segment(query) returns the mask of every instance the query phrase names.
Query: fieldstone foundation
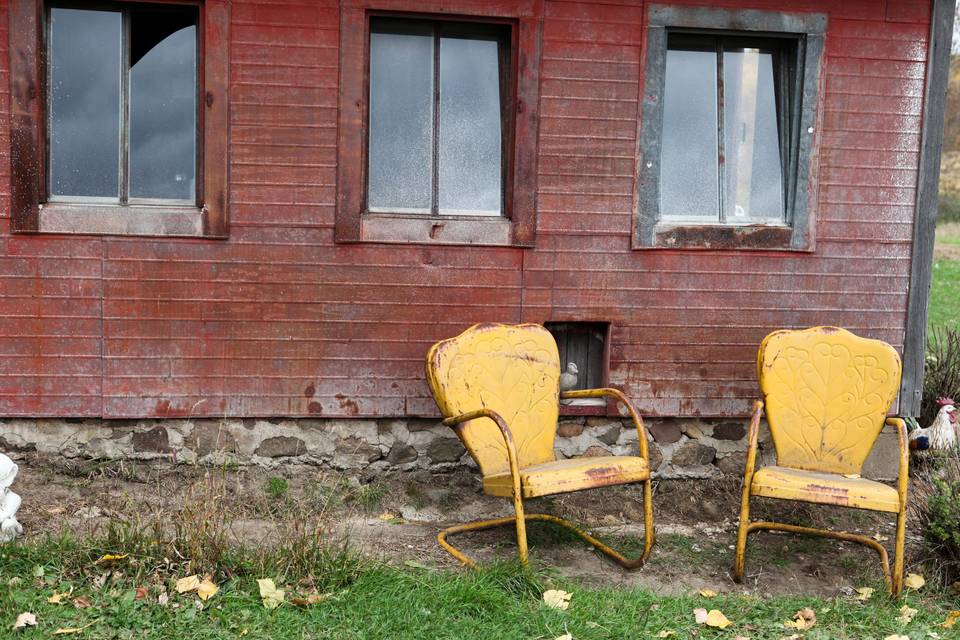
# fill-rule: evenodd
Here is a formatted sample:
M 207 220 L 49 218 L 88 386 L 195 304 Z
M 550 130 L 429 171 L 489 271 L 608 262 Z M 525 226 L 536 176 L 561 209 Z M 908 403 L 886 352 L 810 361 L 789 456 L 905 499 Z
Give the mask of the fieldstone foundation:
M 307 464 L 343 470 L 359 470 L 366 474 L 391 471 L 442 470 L 461 465 L 475 465 L 451 429 L 434 420 L 412 419 L 226 419 L 100 420 L 16 419 L 0 420 L 0 452 L 32 451 L 66 458 L 172 460 L 185 463 L 274 465 Z M 714 478 L 724 475 L 741 476 L 745 465 L 747 420 L 655 418 L 646 421 L 651 465 L 658 478 Z M 614 417 L 563 417 L 558 425 L 557 457 L 620 455 L 637 455 L 637 434 L 632 422 Z M 898 466 L 896 433 L 885 429 L 864 469 L 864 476 L 880 479 L 895 479 Z M 774 464 L 773 447 L 766 425 L 761 426 L 760 464 Z

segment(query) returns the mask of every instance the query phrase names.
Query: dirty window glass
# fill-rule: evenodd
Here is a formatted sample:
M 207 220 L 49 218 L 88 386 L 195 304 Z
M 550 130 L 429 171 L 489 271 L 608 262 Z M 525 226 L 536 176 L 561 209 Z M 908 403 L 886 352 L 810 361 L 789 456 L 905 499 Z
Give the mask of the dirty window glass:
M 143 199 L 194 203 L 196 199 L 197 115 L 197 12 L 196 7 L 123 4 L 95 10 L 51 6 L 49 13 L 47 41 L 49 65 L 48 100 L 48 176 L 50 200 L 63 200 L 124 203 Z
M 502 214 L 503 186 L 502 122 L 505 42 L 502 30 L 489 26 L 376 18 L 371 22 L 368 143 L 367 209 L 371 212 L 412 213 L 430 215 L 498 216 Z
M 197 87 L 196 74 L 197 35 L 193 12 L 141 9 L 130 11 L 130 124 L 130 197 L 190 200 L 195 192 Z
M 98 198 L 117 199 L 119 194 L 121 51 L 121 32 L 122 20 L 120 12 L 53 8 L 50 15 L 49 68 L 50 99 L 48 105 L 50 153 L 49 160 L 50 194 Z
M 660 216 L 667 221 L 686 221 L 704 224 L 781 224 L 785 222 L 784 139 L 788 135 L 789 119 L 783 93 L 789 83 L 788 72 L 782 67 L 783 49 L 791 45 L 766 39 L 752 45 L 748 38 L 715 36 L 682 33 L 669 35 L 665 69 L 660 186 Z

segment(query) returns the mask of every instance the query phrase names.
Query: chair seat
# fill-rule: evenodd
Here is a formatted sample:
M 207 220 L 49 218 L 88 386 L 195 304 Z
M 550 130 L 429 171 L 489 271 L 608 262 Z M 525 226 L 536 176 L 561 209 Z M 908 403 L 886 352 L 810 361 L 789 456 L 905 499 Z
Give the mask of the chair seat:
M 900 505 L 897 489 L 885 484 L 859 477 L 850 478 L 842 475 L 810 471 L 778 466 L 768 466 L 757 470 L 752 479 L 751 488 L 752 495 L 843 506 L 871 510 L 899 513 Z
M 636 482 L 647 479 L 651 473 L 644 458 L 628 456 L 603 456 L 601 457 L 584 457 L 552 461 L 520 469 L 520 475 L 523 497 L 528 498 L 592 488 Z M 512 496 L 512 485 L 510 472 L 485 477 L 483 481 L 484 491 L 490 495 L 506 497 Z

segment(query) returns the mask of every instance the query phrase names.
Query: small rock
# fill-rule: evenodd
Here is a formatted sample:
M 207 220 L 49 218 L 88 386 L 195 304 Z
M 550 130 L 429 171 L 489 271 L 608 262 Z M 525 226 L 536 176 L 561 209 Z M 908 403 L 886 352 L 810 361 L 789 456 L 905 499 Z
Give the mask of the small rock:
M 173 451 L 169 442 L 169 436 L 165 427 L 156 427 L 148 431 L 135 433 L 132 436 L 132 441 L 135 451 L 140 452 L 165 453 L 169 453 Z
M 306 453 L 306 445 L 302 439 L 284 436 L 275 436 L 263 440 L 255 452 L 256 455 L 270 458 L 298 456 Z
M 732 476 L 742 476 L 744 472 L 746 461 L 746 451 L 742 452 L 735 452 L 717 460 L 716 465 L 724 474 Z
M 651 471 L 655 471 L 659 468 L 663 461 L 663 454 L 658 445 L 650 441 L 648 444 L 648 454 L 650 467 Z
M 675 451 L 671 460 L 671 464 L 675 467 L 685 467 L 707 465 L 713 462 L 716 455 L 716 449 L 702 444 L 696 441 L 690 440 L 682 445 Z
M 713 437 L 719 440 L 740 440 L 746 435 L 746 428 L 744 424 L 740 422 L 724 422 L 715 426 L 713 433 Z
M 102 512 L 100 508 L 96 506 L 90 506 L 86 507 L 83 507 L 77 510 L 73 516 L 88 519 L 97 518 L 101 516 Z
M 678 442 L 681 438 L 682 433 L 678 423 L 671 421 L 666 422 L 660 421 L 652 421 L 645 426 L 656 442 L 666 444 Z
M 692 439 L 699 439 L 703 437 L 703 433 L 702 432 L 697 425 L 690 423 L 684 425 L 682 429 L 683 433 Z
M 413 447 L 404 443 L 396 442 L 390 450 L 386 460 L 389 464 L 395 466 L 405 464 L 416 461 L 418 457 L 418 451 Z
M 606 445 L 611 446 L 615 445 L 620 435 L 621 429 L 619 425 L 613 426 L 604 433 L 596 438 L 597 440 Z
M 557 433 L 560 437 L 569 438 L 576 437 L 582 434 L 584 427 L 584 423 L 577 421 L 564 421 L 559 423 Z
M 611 452 L 604 448 L 597 445 L 595 445 L 590 447 L 583 453 L 583 457 L 597 457 L 610 456 Z
M 433 463 L 450 462 L 457 462 L 466 451 L 458 438 L 437 438 L 428 445 L 426 453 Z

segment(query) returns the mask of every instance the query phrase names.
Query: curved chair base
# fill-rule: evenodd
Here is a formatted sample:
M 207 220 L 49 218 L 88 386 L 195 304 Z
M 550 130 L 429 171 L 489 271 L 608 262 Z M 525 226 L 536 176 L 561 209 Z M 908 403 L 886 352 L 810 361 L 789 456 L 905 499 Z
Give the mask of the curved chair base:
M 825 537 L 862 544 L 875 550 L 879 555 L 887 587 L 894 591 L 890 570 L 887 551 L 880 543 L 867 537 L 847 532 L 826 530 L 780 523 L 760 521 L 747 524 L 746 535 L 758 530 L 770 530 Z M 743 578 L 744 559 L 745 549 L 738 548 L 734 576 L 735 582 L 740 583 Z M 898 593 L 892 593 L 896 597 Z
M 643 555 L 639 558 L 629 559 L 563 518 L 547 514 L 534 514 L 523 515 L 525 521 L 541 521 L 550 522 L 569 530 L 622 567 L 629 570 L 636 569 L 642 566 L 649 556 L 654 542 L 652 531 L 645 531 L 645 547 Z M 468 567 L 475 568 L 477 563 L 446 540 L 448 535 L 469 531 L 475 531 L 498 527 L 516 523 L 517 519 L 513 517 L 504 517 L 494 519 L 477 521 L 453 526 L 442 530 L 436 538 L 441 546 L 463 564 Z M 522 547 L 520 557 L 521 563 L 527 564 L 526 549 Z

